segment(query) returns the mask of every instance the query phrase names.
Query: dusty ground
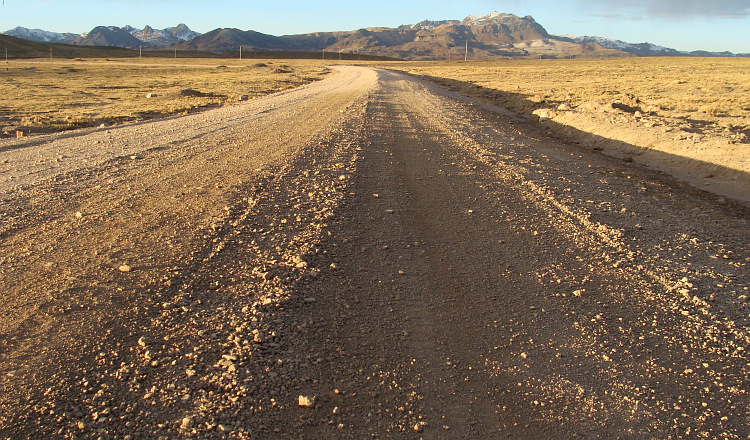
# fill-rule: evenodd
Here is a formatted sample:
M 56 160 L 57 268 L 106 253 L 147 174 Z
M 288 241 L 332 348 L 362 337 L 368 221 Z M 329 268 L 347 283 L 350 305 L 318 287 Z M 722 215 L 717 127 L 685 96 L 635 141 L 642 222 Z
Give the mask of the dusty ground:
M 324 81 L 243 104 L 179 118 L 96 130 L 1 141 L 0 274 L 4 293 L 0 305 L 0 437 L 25 438 L 747 438 L 750 434 L 748 387 L 750 210 L 635 165 L 548 137 L 538 126 L 398 73 L 361 68 L 342 68 Z
M 588 148 L 651 167 L 703 189 L 750 204 L 750 60 L 739 58 L 668 58 L 615 59 L 423 63 L 396 64 L 389 67 L 426 77 L 461 93 L 494 105 L 499 105 L 539 122 L 547 133 Z

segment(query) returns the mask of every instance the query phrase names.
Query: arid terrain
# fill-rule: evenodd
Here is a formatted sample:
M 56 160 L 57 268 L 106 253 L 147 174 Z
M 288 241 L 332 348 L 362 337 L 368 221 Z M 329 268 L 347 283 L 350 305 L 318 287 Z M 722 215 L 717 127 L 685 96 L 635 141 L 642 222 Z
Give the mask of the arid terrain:
M 329 72 L 324 66 L 296 61 L 272 61 L 197 59 L 145 59 L 123 59 L 28 61 L 15 61 L 2 65 L 0 71 L 0 137 L 16 137 L 17 133 L 32 134 L 137 121 L 168 115 L 184 115 L 196 110 L 226 105 L 291 88 L 320 79 Z
M 652 167 L 698 187 L 750 203 L 750 67 L 750 60 L 725 58 L 626 58 L 628 59 L 509 61 L 457 63 L 410 63 L 393 67 L 435 81 L 461 93 L 535 119 L 543 125 L 548 133 L 581 146 Z
M 506 102 L 515 112 L 455 93 L 467 78 L 451 78 L 450 89 L 402 73 L 368 66 L 331 66 L 320 82 L 185 116 L 0 140 L 0 438 L 65 439 L 446 438 L 748 438 L 750 434 L 750 332 L 750 208 L 732 198 L 700 190 L 640 163 L 604 154 L 609 147 L 594 148 L 565 138 L 552 126 Z M 448 78 L 415 65 L 418 74 Z M 611 109 L 609 118 L 626 117 Z

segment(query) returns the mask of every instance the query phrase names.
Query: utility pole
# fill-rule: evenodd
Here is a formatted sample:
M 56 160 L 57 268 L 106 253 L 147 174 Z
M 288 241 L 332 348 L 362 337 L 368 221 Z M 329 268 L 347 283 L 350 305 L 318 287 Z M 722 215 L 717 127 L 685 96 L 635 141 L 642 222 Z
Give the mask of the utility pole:
M 466 40 L 465 55 L 465 61 L 467 61 L 468 57 L 468 40 Z
M 174 51 L 174 58 L 177 59 L 177 48 L 175 48 Z
M 239 49 L 239 59 L 242 60 L 242 46 L 240 46 Z
M 8 62 L 8 54 L 7 45 L 5 48 L 5 59 L 7 65 Z
M 339 60 L 341 60 L 342 59 L 341 50 L 339 52 Z
M 50 62 L 52 63 L 53 58 L 52 53 L 52 48 L 50 45 Z
M 142 46 L 139 46 L 139 58 L 142 58 Z
M 324 47 L 322 55 L 322 59 L 325 60 L 325 49 Z

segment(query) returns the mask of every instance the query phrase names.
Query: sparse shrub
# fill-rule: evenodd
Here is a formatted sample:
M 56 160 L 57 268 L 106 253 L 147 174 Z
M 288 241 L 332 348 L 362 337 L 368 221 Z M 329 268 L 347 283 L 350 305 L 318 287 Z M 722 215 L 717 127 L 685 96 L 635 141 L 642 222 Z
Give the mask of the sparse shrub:
M 698 111 L 701 113 L 707 114 L 713 116 L 717 116 L 721 115 L 725 113 L 717 104 L 706 104 L 699 107 Z

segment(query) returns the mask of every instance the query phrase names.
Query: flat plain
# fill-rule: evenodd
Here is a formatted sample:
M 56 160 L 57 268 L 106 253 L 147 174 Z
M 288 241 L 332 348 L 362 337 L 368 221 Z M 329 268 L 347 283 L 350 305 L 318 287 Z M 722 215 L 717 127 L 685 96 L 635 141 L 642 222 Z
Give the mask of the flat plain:
M 717 194 L 750 204 L 750 60 L 739 58 L 630 58 L 622 59 L 533 60 L 426 62 L 357 62 L 363 66 L 375 66 L 402 71 L 439 83 L 458 93 L 498 106 L 540 123 L 548 134 L 626 160 L 645 165 Z M 329 71 L 326 66 L 344 64 L 334 60 L 269 60 L 144 58 L 140 59 L 54 60 L 18 61 L 7 63 L 0 75 L 0 137 L 49 132 L 143 120 L 169 115 L 181 115 L 212 107 L 227 105 L 288 89 L 323 78 Z
M 506 108 L 540 122 L 548 133 L 589 148 L 652 167 L 701 188 L 750 203 L 750 69 L 750 60 L 745 58 L 626 58 L 619 59 L 542 60 L 435 63 L 410 63 L 391 67 L 440 83 L 464 95 Z
M 750 60 L 743 58 L 619 58 L 613 59 L 540 60 L 436 63 L 405 63 L 401 69 L 409 72 L 447 80 L 451 79 L 476 86 L 488 96 L 490 91 L 498 91 L 504 95 L 491 95 L 509 108 L 520 113 L 530 113 L 537 108 L 569 104 L 574 108 L 594 104 L 603 105 L 616 103 L 638 107 L 643 114 L 680 120 L 683 128 L 696 130 L 700 128 L 717 132 L 730 131 L 747 134 L 750 125 Z M 476 94 L 467 87 L 460 90 Z
M 42 133 L 108 124 L 139 121 L 160 116 L 186 114 L 192 111 L 224 105 L 296 87 L 321 78 L 328 73 L 327 69 L 314 63 L 271 60 L 265 62 L 254 60 L 180 59 L 127 59 L 11 61 L 0 67 L 0 136 L 16 136 L 17 130 L 26 133 Z
M 227 99 L 186 115 L 0 139 L 0 439 L 79 439 L 436 438 L 707 438 L 746 439 L 750 434 L 750 208 L 649 169 L 659 151 L 604 137 L 610 132 L 670 129 L 637 100 L 603 102 L 601 110 L 583 110 L 576 100 L 557 105 L 548 97 L 524 114 L 489 104 L 502 91 L 479 88 L 466 81 L 432 77 L 452 90 L 401 72 L 368 66 L 318 66 L 313 61 L 281 68 L 291 72 L 320 71 L 322 80 L 247 100 Z M 214 61 L 201 72 L 232 70 L 223 92 L 209 82 L 169 85 L 167 76 L 122 93 L 129 98 L 189 89 L 208 94 L 248 93 L 249 83 L 232 90 L 249 70 L 290 76 L 272 67 L 217 67 Z M 574 128 L 559 118 L 586 118 L 609 129 L 600 136 Z M 491 78 L 503 64 L 460 63 L 446 73 L 456 75 L 481 64 Z M 455 92 L 463 86 L 488 94 L 478 101 Z M 689 145 L 697 151 L 713 139 L 704 134 Z M 745 147 L 744 140 L 718 136 L 729 147 Z M 690 133 L 674 126 L 671 137 Z

